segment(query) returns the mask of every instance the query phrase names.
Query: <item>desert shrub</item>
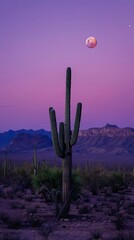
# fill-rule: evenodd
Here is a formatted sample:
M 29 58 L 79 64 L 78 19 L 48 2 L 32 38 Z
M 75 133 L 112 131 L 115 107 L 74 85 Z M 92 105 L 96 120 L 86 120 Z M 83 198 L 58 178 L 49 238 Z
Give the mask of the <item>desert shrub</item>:
M 26 206 L 22 203 L 17 201 L 12 201 L 14 202 L 10 202 L 10 207 L 14 209 L 24 209 L 25 207 Z
M 119 171 L 115 172 L 114 170 L 110 175 L 108 180 L 108 184 L 110 185 L 113 192 L 117 192 L 122 189 L 126 187 L 125 178 L 124 174 L 122 173 L 124 172 Z
M 104 169 L 98 166 L 94 166 L 89 169 L 85 169 L 81 171 L 80 172 L 81 177 L 83 185 L 86 186 L 88 186 L 89 190 L 95 195 L 99 193 L 97 192 L 106 185 L 106 182 Z
M 78 210 L 78 213 L 81 214 L 87 214 L 91 212 L 91 207 L 89 205 L 85 204 L 81 206 L 80 206 Z
M 0 219 L 4 222 L 2 223 L 7 223 L 9 218 L 9 214 L 6 212 L 1 212 L 0 215 Z
M 73 170 L 72 173 L 72 199 L 74 202 L 77 198 L 78 199 L 80 192 L 81 194 L 82 188 L 82 180 L 80 175 L 79 172 L 78 172 L 75 170 Z
M 53 220 L 52 221 L 44 224 L 40 227 L 38 229 L 38 233 L 43 237 L 40 239 L 48 240 L 49 238 L 50 233 L 52 233 L 56 228 L 58 224 L 57 225 L 57 221 Z
M 20 235 L 20 234 L 15 233 L 17 234 L 12 234 L 12 235 L 9 233 L 3 233 L 0 239 L 5 240 L 21 240 L 22 239 Z
M 25 194 L 20 191 L 17 191 L 15 194 L 16 197 L 22 199 L 24 195 Z
M 14 198 L 14 191 L 13 187 L 8 186 L 7 188 L 5 185 L 3 192 L 3 198 L 7 198 L 12 199 Z
M 111 200 L 113 199 L 110 199 L 110 202 L 108 214 L 110 216 L 115 216 L 118 211 L 119 211 L 119 207 L 118 206 L 115 202 L 113 204 Z M 110 205 L 111 205 L 111 206 L 110 207 Z
M 42 186 L 46 186 L 49 189 L 59 189 L 61 187 L 62 177 L 62 173 L 60 168 L 54 167 L 52 168 L 48 166 L 46 166 L 44 167 L 39 170 L 37 175 L 32 177 L 32 186 L 37 190 L 39 190 Z
M 127 204 L 127 209 L 126 210 L 128 214 L 133 215 L 134 215 L 134 202 L 132 201 L 133 202 L 129 202 L 128 206 Z
M 26 188 L 30 188 L 31 186 L 31 178 L 33 171 L 32 166 L 33 168 L 32 164 L 29 163 L 29 164 L 22 163 L 21 165 L 17 164 L 10 163 L 10 167 L 7 168 L 6 175 L 4 176 L 0 174 L 0 177 L 1 182 L 9 186 L 14 185 L 19 186 L 19 190 L 22 191 Z M 3 171 L 0 165 L 0 173 Z
M 99 191 L 103 191 L 107 188 L 113 192 L 117 192 L 126 188 L 132 179 L 131 173 L 125 170 L 116 170 L 106 169 L 97 165 L 96 166 L 92 166 L 92 167 L 87 169 L 87 168 L 78 171 L 82 180 L 83 185 L 88 187 L 91 192 L 95 195 L 98 194 Z
M 55 167 L 44 166 L 43 168 L 39 169 L 38 174 L 35 176 L 33 176 L 32 181 L 33 188 L 35 188 L 43 197 L 48 204 L 52 203 L 53 204 L 53 208 L 51 205 L 51 209 L 56 217 L 62 216 L 67 203 L 62 205 L 61 203 L 62 179 L 62 172 L 61 168 Z M 76 200 L 77 197 L 79 192 L 80 192 L 80 180 L 78 175 L 74 170 L 72 173 L 72 185 L 71 190 L 68 201 L 71 201 Z
M 53 167 L 45 166 L 45 167 L 40 169 L 37 175 L 32 177 L 32 184 L 35 189 L 39 190 L 41 186 L 45 186 L 44 185 L 49 189 L 57 189 L 61 190 L 62 182 L 62 169 L 57 167 Z M 78 185 L 80 186 L 81 179 L 80 178 L 79 174 L 75 171 L 73 171 L 72 174 L 72 186 Z
M 131 233 L 120 233 L 120 231 L 116 238 L 112 239 L 115 240 L 134 240 L 134 235 Z
M 102 234 L 99 230 L 95 230 L 91 232 L 92 238 L 91 236 L 90 240 L 102 240 Z
M 16 217 L 10 217 L 7 223 L 8 227 L 13 229 L 17 229 L 21 228 L 22 224 L 21 219 L 22 218 L 18 216 Z
M 10 160 L 6 160 L 6 163 L 5 160 L 3 160 L 2 162 L 1 160 L 0 167 L 0 181 L 5 182 L 6 180 L 6 178 L 7 180 L 10 175 L 12 166 L 12 165 Z
M 30 195 L 25 195 L 27 196 L 24 196 L 25 201 L 30 202 L 33 200 L 34 196 Z
M 125 213 L 117 212 L 116 215 L 116 220 L 115 218 L 114 223 L 115 225 L 117 230 L 119 230 L 124 229 L 125 225 L 126 218 L 124 214 Z
M 3 212 L 2 214 L 1 212 L 0 218 L 8 227 L 13 229 L 17 229 L 21 228 L 22 223 L 21 220 L 21 216 L 11 216 L 7 213 Z
M 22 167 L 24 166 L 17 168 L 14 170 L 14 174 L 12 178 L 13 180 L 16 184 L 17 185 L 19 185 L 20 191 L 24 191 L 24 189 L 29 188 L 31 188 L 31 178 L 32 174 L 31 174 L 28 172 L 27 172 L 25 168 Z
M 35 206 L 27 208 L 27 214 L 33 214 L 37 213 L 37 208 L 38 207 Z
M 35 228 L 36 227 L 40 227 L 43 221 L 42 220 L 40 217 L 33 215 L 35 214 L 30 214 L 28 217 L 28 221 L 32 228 L 33 226 Z

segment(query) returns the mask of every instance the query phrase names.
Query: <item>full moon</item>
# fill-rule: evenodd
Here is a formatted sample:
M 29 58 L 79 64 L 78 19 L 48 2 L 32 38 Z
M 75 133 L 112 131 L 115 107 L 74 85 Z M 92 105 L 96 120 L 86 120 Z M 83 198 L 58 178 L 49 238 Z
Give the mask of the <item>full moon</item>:
M 87 47 L 92 48 L 96 47 L 97 43 L 97 41 L 95 37 L 88 37 L 86 40 L 85 45 L 86 43 Z

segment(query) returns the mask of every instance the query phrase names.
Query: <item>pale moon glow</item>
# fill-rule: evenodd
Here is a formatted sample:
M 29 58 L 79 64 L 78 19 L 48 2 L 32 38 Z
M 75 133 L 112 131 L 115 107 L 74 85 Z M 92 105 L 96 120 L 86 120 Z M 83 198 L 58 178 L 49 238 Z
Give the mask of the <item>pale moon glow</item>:
M 86 43 L 87 47 L 92 48 L 96 47 L 97 43 L 97 41 L 95 37 L 88 37 L 86 40 L 85 45 Z

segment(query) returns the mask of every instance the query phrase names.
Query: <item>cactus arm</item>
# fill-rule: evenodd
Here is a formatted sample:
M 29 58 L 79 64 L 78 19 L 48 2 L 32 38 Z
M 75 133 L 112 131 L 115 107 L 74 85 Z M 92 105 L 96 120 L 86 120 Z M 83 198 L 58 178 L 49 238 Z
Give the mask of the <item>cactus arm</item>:
M 60 122 L 59 127 L 59 144 L 62 151 L 63 153 L 65 151 L 65 147 L 64 138 L 64 123 L 62 122 Z
M 52 137 L 53 145 L 56 153 L 58 157 L 63 158 L 64 156 L 64 154 L 61 149 L 59 143 L 58 136 L 57 125 L 55 111 L 53 108 L 49 108 L 50 121 L 51 125 Z
M 66 91 L 65 106 L 65 142 L 68 146 L 68 143 L 70 143 L 70 137 L 71 139 L 70 131 L 70 127 L 71 129 L 70 124 L 71 126 L 70 121 L 70 109 L 71 93 L 71 68 L 68 67 L 67 69 L 66 76 Z
M 73 133 L 71 138 L 70 145 L 72 146 L 76 143 L 78 136 L 80 124 L 81 117 L 82 107 L 82 103 L 78 103 L 77 106 L 76 115 L 75 120 Z

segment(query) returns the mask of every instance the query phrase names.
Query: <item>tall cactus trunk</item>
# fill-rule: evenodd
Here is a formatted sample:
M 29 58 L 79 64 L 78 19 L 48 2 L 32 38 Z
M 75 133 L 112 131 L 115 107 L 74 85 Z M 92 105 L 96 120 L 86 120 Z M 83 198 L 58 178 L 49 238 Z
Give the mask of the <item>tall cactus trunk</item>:
M 52 134 L 52 139 L 54 148 L 56 153 L 58 157 L 62 158 L 62 199 L 63 205 L 65 205 L 64 215 L 66 215 L 69 213 L 70 207 L 71 182 L 72 172 L 72 146 L 76 143 L 78 136 L 79 129 L 81 116 L 82 104 L 80 103 L 77 104 L 77 107 L 75 121 L 73 133 L 71 131 L 70 109 L 71 95 L 71 68 L 67 68 L 66 79 L 66 87 L 65 108 L 65 123 L 61 122 L 59 125 L 59 134 L 58 136 L 56 117 L 55 111 L 51 106 L 49 109 L 50 118 Z
M 70 149 L 70 153 L 66 154 L 62 161 L 62 201 L 63 203 L 67 203 L 68 201 L 67 208 L 67 212 L 69 211 L 70 207 L 70 201 L 69 201 L 71 189 L 71 185 L 72 169 L 72 155 L 71 146 Z
M 66 74 L 66 88 L 65 105 L 65 141 L 66 147 L 64 157 L 62 163 L 62 199 L 63 203 L 67 202 L 68 201 L 67 211 L 69 211 L 70 205 L 68 199 L 69 201 L 69 195 L 71 191 L 71 181 L 72 163 L 72 148 L 70 144 L 71 137 L 71 133 L 70 112 L 71 92 L 71 70 L 72 69 L 68 68 Z

